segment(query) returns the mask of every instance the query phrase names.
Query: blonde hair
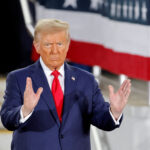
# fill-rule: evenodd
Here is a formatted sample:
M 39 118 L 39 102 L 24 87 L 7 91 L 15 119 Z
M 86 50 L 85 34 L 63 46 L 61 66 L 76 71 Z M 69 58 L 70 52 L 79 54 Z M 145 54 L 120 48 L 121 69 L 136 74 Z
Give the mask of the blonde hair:
M 41 33 L 55 33 L 61 31 L 66 31 L 66 33 L 68 36 L 68 40 L 70 41 L 69 29 L 69 25 L 68 23 L 61 20 L 55 19 L 42 19 L 38 21 L 35 27 L 34 36 L 34 41 L 37 41 L 38 40 Z

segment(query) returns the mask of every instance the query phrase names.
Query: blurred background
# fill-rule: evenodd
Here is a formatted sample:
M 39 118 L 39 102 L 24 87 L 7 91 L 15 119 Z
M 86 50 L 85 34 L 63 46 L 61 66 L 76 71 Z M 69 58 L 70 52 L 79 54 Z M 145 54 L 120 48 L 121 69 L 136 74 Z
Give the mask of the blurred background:
M 3 102 L 3 97 L 6 85 L 6 78 L 8 73 L 13 70 L 24 67 L 33 63 L 39 58 L 32 44 L 33 35 L 35 23 L 40 19 L 45 18 L 55 18 L 65 20 L 70 24 L 71 42 L 66 61 L 72 65 L 79 67 L 93 73 L 98 82 L 106 101 L 108 101 L 108 85 L 111 84 L 117 89 L 125 78 L 130 78 L 132 83 L 132 91 L 127 106 L 124 111 L 124 119 L 120 128 L 110 132 L 106 132 L 99 130 L 92 126 L 91 127 L 91 136 L 92 150 L 149 150 L 150 144 L 150 61 L 150 0 L 13 0 L 15 1 L 5 0 L 3 3 L 4 10 L 2 23 L 2 29 L 6 32 L 1 32 L 2 36 L 0 62 L 0 108 Z M 6 130 L 0 122 L 0 150 L 9 150 L 12 136 L 12 132 Z

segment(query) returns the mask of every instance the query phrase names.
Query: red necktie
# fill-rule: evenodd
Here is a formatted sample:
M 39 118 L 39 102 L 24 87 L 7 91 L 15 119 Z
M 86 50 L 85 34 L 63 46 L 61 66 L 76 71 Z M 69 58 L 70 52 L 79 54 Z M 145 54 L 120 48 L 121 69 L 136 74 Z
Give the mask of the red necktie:
M 63 100 L 63 92 L 61 87 L 60 84 L 58 77 L 60 74 L 57 70 L 53 71 L 51 75 L 55 76 L 54 77 L 52 84 L 52 90 L 51 88 L 53 96 L 54 99 L 57 112 L 60 122 L 62 121 L 62 114 Z

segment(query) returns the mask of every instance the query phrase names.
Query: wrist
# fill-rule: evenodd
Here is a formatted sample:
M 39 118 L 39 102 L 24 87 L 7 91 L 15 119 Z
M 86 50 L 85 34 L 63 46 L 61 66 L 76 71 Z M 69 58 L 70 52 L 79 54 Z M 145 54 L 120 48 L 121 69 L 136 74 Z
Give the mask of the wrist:
M 123 112 L 120 112 L 113 110 L 110 106 L 110 110 L 115 119 L 115 120 L 119 120 L 118 119 L 122 113 Z
M 29 115 L 32 111 L 33 110 L 27 109 L 23 104 L 22 109 L 23 118 L 24 118 Z

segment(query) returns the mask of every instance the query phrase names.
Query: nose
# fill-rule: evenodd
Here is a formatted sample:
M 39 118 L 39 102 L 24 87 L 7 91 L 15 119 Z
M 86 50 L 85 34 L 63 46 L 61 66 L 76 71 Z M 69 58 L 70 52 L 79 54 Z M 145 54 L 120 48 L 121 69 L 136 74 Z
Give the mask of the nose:
M 57 45 L 55 44 L 53 44 L 51 50 L 52 53 L 55 54 L 58 52 Z

